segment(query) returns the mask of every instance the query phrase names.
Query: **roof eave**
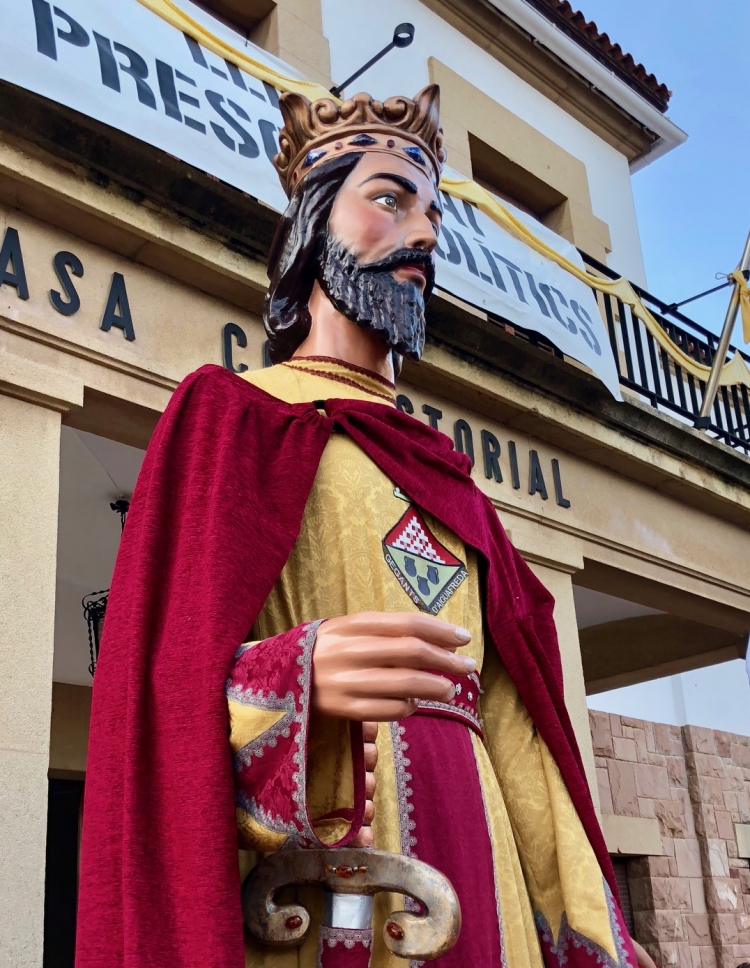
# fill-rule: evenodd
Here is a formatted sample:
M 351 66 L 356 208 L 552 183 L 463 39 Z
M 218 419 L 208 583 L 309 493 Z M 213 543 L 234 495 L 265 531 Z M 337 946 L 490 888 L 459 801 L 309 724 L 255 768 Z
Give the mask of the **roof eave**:
M 631 171 L 639 170 L 685 142 L 689 136 L 657 108 L 582 46 L 525 0 L 488 0 L 497 10 L 514 22 L 564 62 L 594 88 L 600 91 L 635 120 L 657 136 L 649 150 L 630 162 Z

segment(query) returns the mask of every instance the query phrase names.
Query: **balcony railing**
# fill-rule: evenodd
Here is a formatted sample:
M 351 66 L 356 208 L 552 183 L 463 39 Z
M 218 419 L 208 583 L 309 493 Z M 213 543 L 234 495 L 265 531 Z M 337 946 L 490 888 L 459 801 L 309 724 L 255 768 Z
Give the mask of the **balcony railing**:
M 641 321 L 618 298 L 596 291 L 597 301 L 608 332 L 621 385 L 635 392 L 643 400 L 657 409 L 670 413 L 692 426 L 700 411 L 705 390 L 705 383 L 695 378 L 670 359 Z M 676 310 L 666 316 L 667 304 L 637 286 L 632 286 L 667 335 L 681 350 L 697 362 L 710 367 L 720 338 Z M 750 395 L 746 386 L 719 387 L 707 433 L 731 447 L 750 455 Z M 602 276 L 613 279 L 619 276 L 594 258 L 582 253 L 586 266 Z M 730 354 L 742 352 L 730 346 Z M 743 353 L 744 359 L 750 363 L 750 357 Z
M 602 318 L 608 333 L 621 386 L 633 392 L 644 402 L 658 410 L 666 412 L 692 427 L 701 410 L 706 385 L 669 358 L 640 319 L 633 314 L 630 308 L 612 295 L 594 291 Z M 658 324 L 681 351 L 702 365 L 711 367 L 720 338 L 678 311 L 668 311 L 668 305 L 635 284 L 630 284 Z M 706 434 L 750 456 L 750 393 L 744 384 L 718 388 Z M 498 315 L 488 313 L 489 317 L 508 333 L 560 359 L 566 358 L 560 350 L 541 334 L 509 322 Z M 580 251 L 587 269 L 604 278 L 617 279 L 619 275 L 589 255 Z M 728 360 L 738 353 L 750 365 L 750 356 L 730 344 Z

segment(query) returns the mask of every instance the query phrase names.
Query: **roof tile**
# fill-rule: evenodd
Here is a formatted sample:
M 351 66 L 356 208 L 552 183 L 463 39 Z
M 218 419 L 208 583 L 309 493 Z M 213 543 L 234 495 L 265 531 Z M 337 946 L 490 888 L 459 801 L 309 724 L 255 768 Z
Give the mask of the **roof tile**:
M 568 0 L 527 0 L 531 5 L 586 49 L 653 105 L 663 112 L 667 110 L 670 97 L 672 92 L 641 64 L 636 62 L 630 54 L 622 50 L 620 45 L 612 42 L 607 34 L 601 32 L 594 21 L 588 21 L 582 13 L 572 7 Z

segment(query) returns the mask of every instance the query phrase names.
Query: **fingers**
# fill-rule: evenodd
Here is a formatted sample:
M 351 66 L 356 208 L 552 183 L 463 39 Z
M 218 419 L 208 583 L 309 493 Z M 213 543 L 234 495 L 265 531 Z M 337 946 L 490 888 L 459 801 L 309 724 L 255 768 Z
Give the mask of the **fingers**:
M 469 656 L 455 654 L 447 649 L 436 646 L 416 637 L 409 636 L 398 639 L 390 639 L 375 637 L 364 642 L 363 646 L 351 650 L 348 656 L 351 665 L 369 668 L 376 666 L 430 670 L 460 676 L 467 675 L 476 670 L 476 661 Z
M 366 677 L 359 676 L 356 671 L 341 677 L 339 684 L 348 696 L 355 698 L 413 700 L 448 702 L 454 697 L 455 687 L 451 681 L 435 674 L 418 670 L 409 670 L 384 668 L 374 670 Z
M 374 838 L 373 831 L 371 826 L 363 826 L 355 838 L 351 842 L 349 846 L 354 847 L 374 847 Z
M 366 806 L 363 824 L 368 827 L 371 825 L 374 812 L 373 800 L 375 795 L 376 783 L 375 771 L 378 760 L 378 752 L 376 743 L 378 731 L 378 722 L 363 722 L 365 779 L 365 788 Z
M 375 770 L 377 764 L 378 756 L 377 747 L 375 743 L 364 743 L 364 759 L 365 769 L 370 773 Z
M 348 637 L 326 639 L 318 650 L 316 658 L 319 668 L 322 662 L 326 671 L 332 674 L 344 670 L 358 669 L 369 670 L 377 666 L 384 667 L 422 669 L 462 676 L 467 675 L 476 670 L 476 661 L 470 656 L 455 654 L 453 650 L 436 646 L 415 636 L 407 636 L 399 638 L 387 638 L 378 636 Z
M 327 621 L 322 628 L 327 629 L 332 633 L 339 633 L 344 635 L 363 636 L 371 635 L 391 638 L 409 636 L 418 638 L 442 648 L 455 649 L 468 644 L 471 640 L 471 635 L 467 630 L 427 615 L 419 613 L 395 612 L 364 612 Z
M 417 710 L 417 702 L 411 699 L 404 700 L 359 698 L 350 698 L 338 706 L 336 712 L 330 715 L 354 720 L 382 722 L 395 722 L 409 717 Z
M 335 677 L 336 687 L 329 695 L 335 697 L 335 703 L 328 703 L 325 694 L 314 695 L 314 705 L 319 714 L 374 723 L 400 720 L 408 717 L 416 710 L 418 701 L 450 702 L 455 694 L 455 687 L 451 681 L 433 673 L 409 669 L 376 668 L 368 670 L 369 674 L 365 676 L 357 669 L 341 672 Z
M 654 962 L 642 946 L 633 939 L 631 939 L 637 958 L 640 968 L 657 968 Z
M 353 695 L 348 689 L 339 684 L 334 690 L 325 690 L 313 687 L 312 705 L 316 714 L 333 718 L 376 723 L 396 721 L 410 716 L 417 709 L 417 703 L 410 698 L 403 700 L 374 697 L 367 695 Z

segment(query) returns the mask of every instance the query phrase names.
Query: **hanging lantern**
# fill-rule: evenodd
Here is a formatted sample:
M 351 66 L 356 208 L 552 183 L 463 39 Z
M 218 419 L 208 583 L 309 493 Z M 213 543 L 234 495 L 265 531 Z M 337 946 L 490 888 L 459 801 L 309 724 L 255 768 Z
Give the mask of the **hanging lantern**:
M 90 655 L 90 662 L 88 668 L 89 673 L 93 678 L 99 653 L 109 590 L 87 594 L 82 601 L 84 616 L 87 623 Z
M 109 594 L 109 589 L 87 594 L 82 601 L 83 614 L 87 624 L 90 657 L 89 672 L 93 678 L 98 659 L 104 624 L 106 610 Z M 122 498 L 110 504 L 110 508 L 120 515 L 122 532 L 130 505 L 128 500 Z

